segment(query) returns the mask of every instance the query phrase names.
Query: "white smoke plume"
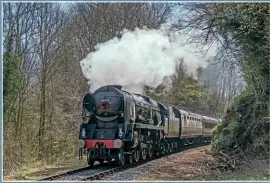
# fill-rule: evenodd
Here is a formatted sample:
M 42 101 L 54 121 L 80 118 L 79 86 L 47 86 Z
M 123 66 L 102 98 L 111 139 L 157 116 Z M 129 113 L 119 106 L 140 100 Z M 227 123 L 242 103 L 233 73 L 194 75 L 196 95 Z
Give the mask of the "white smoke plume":
M 144 85 L 155 87 L 162 83 L 164 77 L 174 74 L 176 61 L 177 63 L 182 57 L 190 73 L 195 73 L 197 68 L 200 66 L 204 67 L 207 63 L 194 53 L 194 49 L 186 46 L 182 48 L 183 38 L 180 34 L 170 33 L 165 26 L 157 30 L 151 30 L 146 28 L 140 29 L 135 29 L 134 31 L 124 30 L 123 34 L 120 40 L 118 38 L 114 38 L 106 42 L 96 45 L 96 51 L 88 54 L 87 57 L 80 62 L 82 71 L 84 75 L 88 80 L 91 93 L 101 86 L 115 84 L 122 85 L 125 90 L 134 93 L 142 93 Z

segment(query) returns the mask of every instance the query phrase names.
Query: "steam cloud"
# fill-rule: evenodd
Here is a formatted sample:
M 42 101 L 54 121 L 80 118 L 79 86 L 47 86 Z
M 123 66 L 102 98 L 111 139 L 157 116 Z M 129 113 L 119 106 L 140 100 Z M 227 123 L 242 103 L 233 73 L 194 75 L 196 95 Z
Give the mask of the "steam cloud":
M 200 66 L 204 67 L 207 62 L 194 53 L 194 48 L 185 46 L 181 46 L 184 40 L 180 34 L 169 32 L 166 26 L 164 26 L 157 30 L 150 30 L 146 28 L 140 29 L 135 29 L 134 31 L 124 30 L 123 34 L 121 39 L 115 38 L 95 46 L 96 51 L 88 54 L 87 57 L 80 62 L 82 71 L 90 86 L 90 91 L 93 92 L 98 88 L 105 85 L 118 84 L 123 86 L 125 90 L 134 93 L 142 93 L 144 85 L 155 87 L 162 83 L 164 77 L 174 74 L 175 70 L 175 66 L 178 61 L 183 58 L 189 72 L 195 74 L 197 68 Z

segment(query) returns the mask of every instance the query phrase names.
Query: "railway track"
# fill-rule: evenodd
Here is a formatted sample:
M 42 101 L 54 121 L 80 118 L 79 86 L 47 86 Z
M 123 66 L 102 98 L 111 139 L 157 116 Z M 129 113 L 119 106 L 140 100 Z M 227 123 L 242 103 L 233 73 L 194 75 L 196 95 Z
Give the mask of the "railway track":
M 147 160 L 142 160 L 138 162 L 132 164 L 128 164 L 124 166 L 121 166 L 113 164 L 109 164 L 106 162 L 102 164 L 98 164 L 92 167 L 85 167 L 69 171 L 56 175 L 55 175 L 38 180 L 39 181 L 69 180 L 84 181 L 89 181 L 98 180 L 103 177 L 114 173 L 141 165 L 153 160 L 157 159 L 173 154 L 197 147 L 198 147 L 210 144 L 208 143 L 202 143 L 204 144 L 186 146 L 179 150 L 160 156 L 155 156 L 151 158 L 145 159 Z M 81 175 L 76 175 L 76 174 L 80 174 Z M 67 177 L 72 176 L 69 178 Z
M 88 170 L 92 168 L 90 167 L 86 166 L 88 167 L 84 167 L 72 170 L 66 172 L 51 176 L 40 179 L 37 181 L 49 181 L 61 178 L 66 176 L 71 175 L 78 172 Z M 99 166 L 100 166 L 100 164 L 99 164 L 94 167 Z

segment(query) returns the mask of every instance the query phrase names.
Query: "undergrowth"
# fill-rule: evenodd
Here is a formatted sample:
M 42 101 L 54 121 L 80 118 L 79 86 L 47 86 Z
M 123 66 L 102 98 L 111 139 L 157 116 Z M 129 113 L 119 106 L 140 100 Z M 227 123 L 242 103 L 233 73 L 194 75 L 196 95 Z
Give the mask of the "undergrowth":
M 267 101 L 258 100 L 255 95 L 251 94 L 248 92 L 244 92 L 238 97 L 236 99 L 228 109 L 226 114 L 221 123 L 217 125 L 213 132 L 212 139 L 212 150 L 215 152 L 223 151 L 229 154 L 235 158 L 241 158 L 246 157 L 250 158 L 255 157 L 260 157 L 264 158 L 269 159 L 269 129 L 270 121 L 268 116 L 268 105 Z

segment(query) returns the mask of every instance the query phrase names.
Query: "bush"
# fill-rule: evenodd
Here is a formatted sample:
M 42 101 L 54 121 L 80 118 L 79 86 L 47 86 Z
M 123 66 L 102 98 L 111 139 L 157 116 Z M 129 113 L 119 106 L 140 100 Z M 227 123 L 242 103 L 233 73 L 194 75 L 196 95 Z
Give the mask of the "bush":
M 268 106 L 266 102 L 260 102 L 255 96 L 246 91 L 239 96 L 229 108 L 225 116 L 220 124 L 216 126 L 213 132 L 212 139 L 213 144 L 212 149 L 215 153 L 222 150 L 226 152 L 233 152 L 237 149 L 242 151 L 246 155 L 250 156 L 254 156 L 261 155 L 265 157 L 269 157 L 269 122 L 269 118 L 266 118 L 268 110 Z

